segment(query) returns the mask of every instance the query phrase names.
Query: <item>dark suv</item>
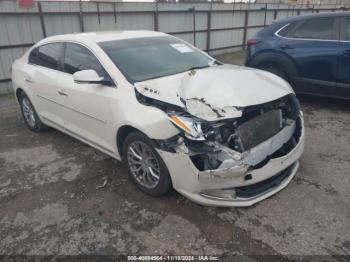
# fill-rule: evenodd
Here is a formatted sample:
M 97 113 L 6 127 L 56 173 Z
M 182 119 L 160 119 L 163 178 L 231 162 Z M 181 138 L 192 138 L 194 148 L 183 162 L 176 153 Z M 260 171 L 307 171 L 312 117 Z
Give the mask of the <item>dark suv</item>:
M 266 70 L 276 74 L 290 82 L 294 89 L 298 93 L 303 93 L 344 98 L 350 99 L 350 12 L 338 12 L 336 13 L 326 13 L 288 18 L 276 22 L 259 32 L 251 39 L 247 41 L 248 50 L 245 62 L 247 66 Z

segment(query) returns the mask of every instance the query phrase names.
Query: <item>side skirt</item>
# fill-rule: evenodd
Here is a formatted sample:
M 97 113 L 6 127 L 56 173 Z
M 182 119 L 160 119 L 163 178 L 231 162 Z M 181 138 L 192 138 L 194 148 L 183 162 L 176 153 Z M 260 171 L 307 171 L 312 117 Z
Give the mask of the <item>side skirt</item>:
M 94 148 L 112 157 L 113 158 L 118 160 L 121 161 L 121 159 L 120 157 L 116 155 L 116 153 L 110 150 L 100 146 L 94 142 L 90 140 L 84 138 L 78 134 L 67 129 L 61 126 L 42 116 L 40 118 L 42 119 L 45 124 L 66 134 L 73 137 L 82 142 L 89 145 Z

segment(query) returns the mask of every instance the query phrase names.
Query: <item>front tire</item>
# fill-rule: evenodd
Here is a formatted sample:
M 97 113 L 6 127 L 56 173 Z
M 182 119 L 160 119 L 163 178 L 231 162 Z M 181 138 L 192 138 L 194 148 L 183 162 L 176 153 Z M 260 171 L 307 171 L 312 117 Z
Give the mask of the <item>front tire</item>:
M 44 124 L 42 123 L 35 110 L 29 98 L 25 93 L 21 93 L 19 100 L 22 114 L 24 120 L 27 126 L 31 131 L 36 132 L 42 132 L 47 130 L 49 128 Z
M 134 132 L 129 134 L 125 140 L 123 147 L 123 161 L 126 165 L 131 179 L 141 191 L 149 195 L 157 197 L 166 194 L 171 188 L 171 179 L 167 168 L 164 162 L 154 148 L 150 139 L 140 132 Z

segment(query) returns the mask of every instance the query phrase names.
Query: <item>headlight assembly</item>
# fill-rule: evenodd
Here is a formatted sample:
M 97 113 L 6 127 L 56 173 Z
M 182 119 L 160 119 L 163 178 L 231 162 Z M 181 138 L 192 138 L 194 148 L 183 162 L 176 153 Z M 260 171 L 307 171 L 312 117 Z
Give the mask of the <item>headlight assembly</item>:
M 176 126 L 181 130 L 184 132 L 185 136 L 192 140 L 200 140 L 198 141 L 205 140 L 205 139 L 202 132 L 201 124 L 193 119 L 189 117 L 176 115 L 175 114 L 173 115 L 169 115 L 169 120 Z

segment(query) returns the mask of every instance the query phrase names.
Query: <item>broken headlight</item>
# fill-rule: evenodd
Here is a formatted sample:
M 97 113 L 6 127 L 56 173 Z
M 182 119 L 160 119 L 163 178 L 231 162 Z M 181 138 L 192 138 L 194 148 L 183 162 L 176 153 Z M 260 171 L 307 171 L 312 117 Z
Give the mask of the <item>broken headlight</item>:
M 201 141 L 205 139 L 202 132 L 201 123 L 188 116 L 182 116 L 175 114 L 169 114 L 169 120 L 177 127 L 182 131 L 183 131 L 186 137 L 192 140 L 197 140 Z

